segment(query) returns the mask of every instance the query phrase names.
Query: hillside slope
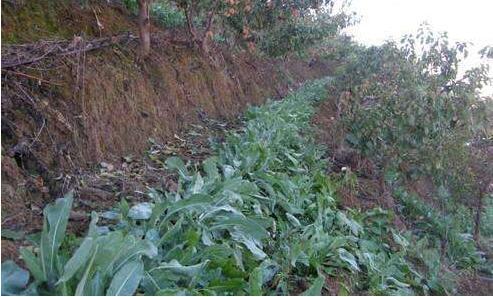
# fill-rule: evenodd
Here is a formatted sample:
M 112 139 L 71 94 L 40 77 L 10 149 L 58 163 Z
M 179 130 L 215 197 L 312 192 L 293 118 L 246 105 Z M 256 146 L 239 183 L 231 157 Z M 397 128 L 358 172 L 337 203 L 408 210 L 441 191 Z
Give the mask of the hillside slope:
M 217 1 L 153 1 L 150 11 L 153 22 L 151 54 L 147 55 L 142 35 L 145 7 L 139 0 L 53 0 L 47 1 L 15 0 L 2 4 L 2 260 L 2 294 L 79 295 L 367 295 L 420 295 L 491 294 L 493 287 L 493 174 L 492 101 L 478 92 L 489 82 L 487 67 L 480 65 L 461 76 L 457 68 L 467 45 L 449 42 L 446 35 L 420 27 L 417 37 L 405 36 L 400 44 L 390 41 L 380 46 L 364 47 L 339 31 L 352 23 L 350 14 L 333 12 L 317 1 Z
M 311 64 L 294 58 L 283 61 L 254 57 L 246 52 L 232 52 L 217 46 L 212 57 L 204 57 L 186 44 L 183 31 L 166 31 L 154 26 L 152 53 L 144 62 L 138 59 L 136 39 L 88 52 L 76 52 L 71 55 L 50 57 L 34 63 L 2 70 L 2 228 L 26 231 L 39 230 L 41 223 L 41 208 L 71 187 L 83 188 L 83 193 L 91 199 L 104 196 L 109 200 L 115 200 L 114 193 L 125 187 L 109 192 L 101 185 L 90 184 L 81 176 L 96 171 L 102 161 L 118 164 L 125 163 L 120 159 L 130 155 L 141 156 L 150 146 L 149 139 L 159 143 L 166 143 L 189 129 L 191 124 L 204 124 L 204 120 L 216 119 L 228 122 L 235 119 L 247 106 L 260 104 L 268 97 L 282 98 L 290 88 L 307 79 L 319 77 L 329 72 L 329 67 L 323 63 Z M 61 43 L 69 46 L 76 41 L 85 45 L 100 37 L 109 37 L 137 29 L 135 19 L 118 5 L 92 4 L 90 9 L 72 2 L 61 1 L 59 6 L 51 2 L 25 1 L 3 4 L 2 21 L 3 53 L 13 49 L 40 55 L 39 51 L 49 49 L 53 40 L 67 40 Z M 100 32 L 96 20 L 105 26 Z M 18 43 L 25 43 L 22 47 L 13 47 Z M 128 191 L 138 190 L 131 187 Z

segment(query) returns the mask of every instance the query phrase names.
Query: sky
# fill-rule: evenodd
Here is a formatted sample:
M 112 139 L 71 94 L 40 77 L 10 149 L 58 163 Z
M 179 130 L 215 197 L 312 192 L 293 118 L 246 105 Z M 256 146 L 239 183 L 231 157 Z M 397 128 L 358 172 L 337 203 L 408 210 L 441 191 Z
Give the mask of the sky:
M 421 23 L 427 22 L 434 31 L 447 31 L 450 41 L 464 41 L 474 43 L 469 47 L 470 57 L 459 65 L 462 71 L 486 61 L 482 61 L 476 53 L 486 45 L 493 45 L 493 0 L 352 0 L 349 8 L 358 14 L 360 22 L 346 31 L 354 36 L 357 41 L 367 45 L 378 45 L 389 39 L 399 40 L 404 34 L 415 33 Z M 489 86 L 482 93 L 486 95 L 493 95 L 493 86 Z M 489 60 L 490 76 L 493 77 L 493 61 Z

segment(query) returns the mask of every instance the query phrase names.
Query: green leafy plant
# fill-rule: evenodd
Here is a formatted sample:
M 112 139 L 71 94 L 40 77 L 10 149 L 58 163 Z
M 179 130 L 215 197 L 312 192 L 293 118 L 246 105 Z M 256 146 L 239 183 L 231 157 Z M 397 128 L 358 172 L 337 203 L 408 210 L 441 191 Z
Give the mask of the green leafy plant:
M 150 13 L 152 18 L 159 24 L 165 28 L 169 28 L 184 27 L 186 20 L 184 14 L 175 7 L 173 7 L 169 1 L 154 1 L 151 6 L 151 11 Z
M 1 268 L 1 296 L 22 295 L 33 295 L 38 294 L 34 285 L 28 286 L 29 282 L 29 272 L 26 270 L 21 268 L 13 261 L 9 260 L 2 263 Z
M 72 199 L 68 196 L 47 207 L 41 243 L 52 249 L 23 249 L 23 258 L 34 279 L 33 284 L 40 294 L 87 295 L 130 295 L 135 294 L 158 295 L 242 295 L 246 294 L 265 295 L 302 293 L 307 296 L 325 293 L 327 278 L 344 277 L 343 287 L 350 293 L 369 292 L 376 294 L 417 294 L 442 292 L 416 271 L 407 259 L 409 246 L 404 237 L 390 227 L 391 213 L 378 209 L 364 213 L 337 209 L 334 183 L 325 173 L 326 164 L 323 149 L 315 143 L 309 124 L 316 103 L 326 97 L 326 85 L 332 80 L 324 79 L 306 84 L 283 100 L 252 108 L 246 113 L 243 131 L 232 132 L 223 143 L 215 143 L 216 154 L 199 164 L 188 164 L 176 157 L 168 158 L 164 166 L 177 173 L 178 185 L 175 192 L 152 190 L 148 193 L 150 200 L 132 205 L 123 200 L 113 210 L 100 214 L 107 220 L 114 221 L 108 226 L 98 226 L 98 215 L 93 213 L 88 232 L 75 249 L 68 251 L 58 250 L 62 242 Z M 13 293 L 27 289 L 26 272 L 12 266 L 6 279 Z M 53 266 L 42 264 L 43 259 L 55 259 Z M 307 285 L 299 290 L 301 280 Z M 47 258 L 45 250 L 52 251 Z
M 396 189 L 396 195 L 404 205 L 404 213 L 410 218 L 415 219 L 418 228 L 427 235 L 435 235 L 446 243 L 446 254 L 452 262 L 452 265 L 464 268 L 474 267 L 483 261 L 478 253 L 471 235 L 461 231 L 460 225 L 456 225 L 453 216 L 443 214 L 427 205 L 417 197 L 409 194 L 402 188 Z
M 87 236 L 82 240 L 80 244 L 73 252 L 71 257 L 66 257 L 66 251 L 59 250 L 65 237 L 67 223 L 73 199 L 70 192 L 66 197 L 58 199 L 55 203 L 47 206 L 44 211 L 45 220 L 39 243 L 35 248 L 21 248 L 20 253 L 34 280 L 31 288 L 36 288 L 40 294 L 51 294 L 72 295 L 133 294 L 143 276 L 143 268 L 142 256 L 153 257 L 157 254 L 156 248 L 151 242 L 138 239 L 131 235 L 125 235 L 120 231 L 112 232 L 104 235 L 100 234 L 96 225 L 98 218 L 97 214 L 93 213 Z M 8 273 L 7 286 L 25 287 L 24 278 L 29 279 L 29 273 L 18 269 Z

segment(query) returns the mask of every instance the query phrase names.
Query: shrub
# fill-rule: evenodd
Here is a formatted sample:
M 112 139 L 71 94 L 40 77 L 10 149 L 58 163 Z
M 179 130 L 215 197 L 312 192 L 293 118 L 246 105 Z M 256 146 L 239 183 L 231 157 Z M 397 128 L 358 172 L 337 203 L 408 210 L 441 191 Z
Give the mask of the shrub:
M 349 102 L 345 102 L 347 109 L 343 111 L 342 118 L 347 128 L 347 141 L 366 155 L 372 157 L 384 168 L 391 166 L 398 167 L 411 177 L 426 174 L 433 177 L 437 186 L 443 186 L 457 197 L 466 196 L 474 192 L 470 186 L 474 181 L 468 165 L 471 156 L 467 144 L 474 139 L 487 125 L 485 110 L 487 103 L 478 95 L 481 88 L 489 81 L 487 67 L 483 65 L 465 72 L 463 76 L 458 76 L 458 64 L 467 54 L 466 43 L 449 44 L 446 34 L 435 34 L 423 27 L 416 37 L 410 35 L 403 38 L 400 46 L 391 41 L 379 47 L 354 48 L 356 54 L 348 55 L 348 62 L 338 75 L 336 84 L 341 92 L 346 91 L 350 93 Z
M 151 16 L 157 23 L 161 25 L 165 28 L 171 28 L 180 27 L 184 26 L 185 22 L 186 22 L 184 14 L 175 7 L 174 7 L 167 1 L 157 1 L 152 4 L 151 9 Z

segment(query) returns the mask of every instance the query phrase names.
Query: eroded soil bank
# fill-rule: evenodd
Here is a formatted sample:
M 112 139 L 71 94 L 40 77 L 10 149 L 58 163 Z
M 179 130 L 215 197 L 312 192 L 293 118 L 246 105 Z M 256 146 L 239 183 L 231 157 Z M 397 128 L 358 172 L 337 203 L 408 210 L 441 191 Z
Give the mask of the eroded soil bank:
M 210 56 L 205 56 L 175 38 L 178 32 L 166 32 L 154 27 L 153 52 L 144 62 L 138 57 L 136 41 L 103 48 L 95 51 L 45 59 L 38 63 L 2 70 L 2 229 L 17 230 L 29 233 L 40 229 L 42 222 L 42 209 L 46 204 L 75 186 L 80 210 L 86 210 L 107 207 L 125 195 L 135 196 L 149 184 L 165 188 L 171 186 L 165 176 L 151 170 L 146 164 L 135 165 L 153 144 L 178 148 L 175 154 L 186 155 L 191 146 L 182 142 L 194 143 L 198 150 L 205 147 L 211 131 L 201 131 L 197 126 L 211 130 L 211 121 L 230 125 L 247 106 L 261 104 L 268 98 L 281 98 L 291 88 L 308 79 L 324 76 L 330 72 L 330 65 L 314 61 L 309 62 L 294 58 L 279 60 L 266 59 L 243 52 L 233 52 L 217 47 Z M 27 1 L 24 5 L 16 6 L 6 5 L 2 12 L 2 32 L 8 43 L 23 43 L 28 40 L 37 41 L 26 46 L 34 48 L 47 44 L 47 40 L 76 33 L 70 28 L 80 28 L 80 22 L 86 23 L 83 42 L 101 36 L 109 36 L 136 29 L 134 20 L 120 9 L 103 5 L 95 12 L 103 24 L 107 24 L 103 32 L 98 31 L 93 12 L 78 7 L 31 7 L 43 5 L 34 1 Z M 2 240 L 2 255 L 10 258 L 15 256 L 11 241 Z M 86 218 L 75 213 L 73 219 L 85 222 Z M 187 135 L 193 129 L 206 136 Z M 104 179 L 98 178 L 102 172 L 111 176 Z M 46 10 L 45 14 L 35 13 L 40 10 Z M 26 30 L 25 20 L 31 21 Z M 100 165 L 111 164 L 109 169 Z M 73 42 L 80 42 L 77 36 Z

